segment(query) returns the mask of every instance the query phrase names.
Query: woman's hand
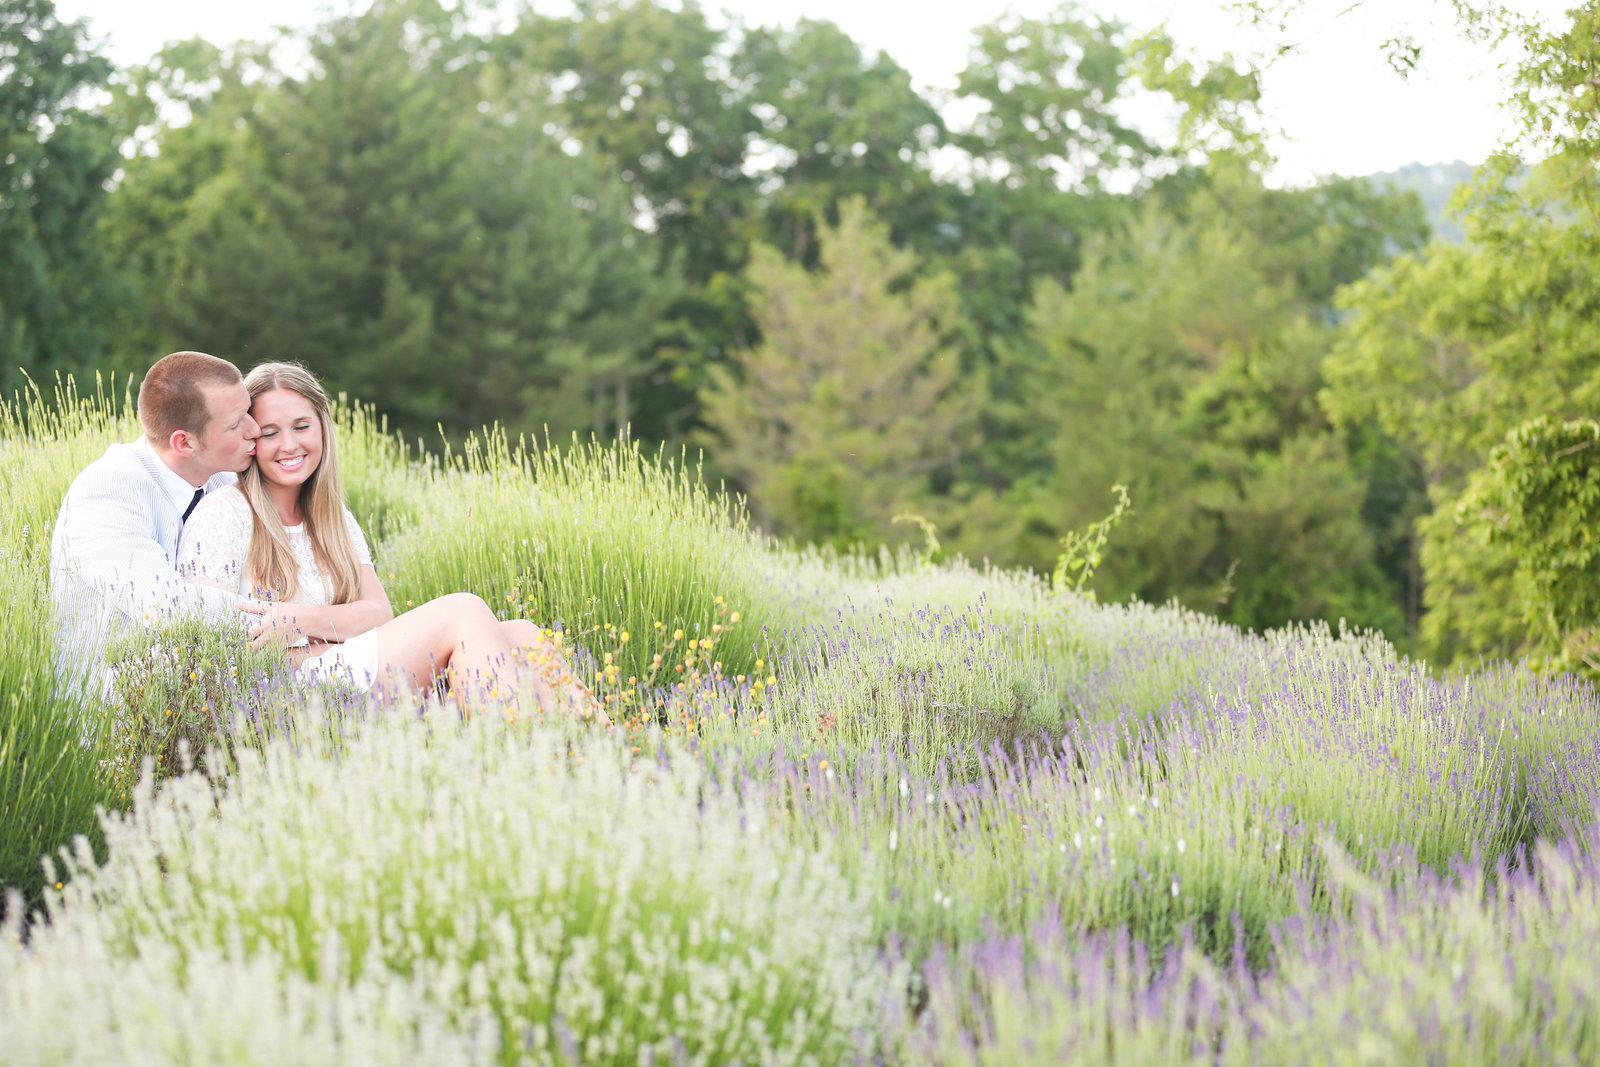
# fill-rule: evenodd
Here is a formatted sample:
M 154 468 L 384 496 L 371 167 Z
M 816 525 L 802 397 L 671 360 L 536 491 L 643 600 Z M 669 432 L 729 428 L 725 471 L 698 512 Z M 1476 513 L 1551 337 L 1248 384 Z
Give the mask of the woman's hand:
M 252 599 L 241 599 L 240 606 L 242 610 L 261 617 L 259 621 L 250 625 L 247 632 L 252 646 L 258 650 L 270 647 L 285 648 L 299 642 L 307 636 L 305 632 L 296 622 L 295 615 L 298 606 L 293 604 L 270 603 Z

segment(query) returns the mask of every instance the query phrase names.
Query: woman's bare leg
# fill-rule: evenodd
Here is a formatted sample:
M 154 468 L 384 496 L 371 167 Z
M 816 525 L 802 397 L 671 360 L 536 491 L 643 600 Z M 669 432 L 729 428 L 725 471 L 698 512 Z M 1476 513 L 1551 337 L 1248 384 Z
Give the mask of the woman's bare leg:
M 602 723 L 610 722 L 591 692 L 573 676 L 558 648 L 527 620 L 500 621 L 482 599 L 471 593 L 456 593 L 437 598 L 407 612 L 378 628 L 378 673 L 380 684 L 398 675 L 413 689 L 423 688 L 447 670 L 457 699 L 465 712 L 470 689 L 481 688 L 484 693 L 510 696 L 522 680 L 532 677 L 536 699 L 552 708 L 562 701 L 552 682 L 562 685 L 574 708 L 591 712 Z M 529 670 L 525 654 L 518 653 L 525 645 L 535 651 L 533 655 L 557 662 L 561 668 L 553 680 L 545 680 L 543 671 Z
M 468 687 L 481 686 L 491 691 L 515 670 L 511 646 L 492 611 L 482 599 L 470 593 L 456 593 L 435 599 L 407 612 L 378 628 L 379 679 L 390 679 L 396 673 L 413 688 L 423 688 L 437 676 L 448 671 L 460 698 Z

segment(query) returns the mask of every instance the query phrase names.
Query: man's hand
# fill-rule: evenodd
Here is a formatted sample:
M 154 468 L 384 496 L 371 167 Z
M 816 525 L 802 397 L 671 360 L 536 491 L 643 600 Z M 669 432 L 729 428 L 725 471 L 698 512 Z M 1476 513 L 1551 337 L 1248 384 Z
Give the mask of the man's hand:
M 272 603 L 251 599 L 241 599 L 240 606 L 243 611 L 260 616 L 260 620 L 248 627 L 248 636 L 253 647 L 260 650 L 269 647 L 284 648 L 297 643 L 307 636 L 295 622 L 295 604 Z

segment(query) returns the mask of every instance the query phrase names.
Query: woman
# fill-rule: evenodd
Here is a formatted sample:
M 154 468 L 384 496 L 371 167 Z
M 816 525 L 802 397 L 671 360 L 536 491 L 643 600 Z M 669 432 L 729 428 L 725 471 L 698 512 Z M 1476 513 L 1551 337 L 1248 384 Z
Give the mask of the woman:
M 606 717 L 590 691 L 574 679 L 536 626 L 525 620 L 499 621 L 481 598 L 469 593 L 449 594 L 395 617 L 360 528 L 343 502 L 328 397 L 313 375 L 298 365 L 268 362 L 253 369 L 244 381 L 251 398 L 251 415 L 260 426 L 254 462 L 234 486 L 206 495 L 186 522 L 178 552 L 178 569 L 192 580 L 230 589 L 255 600 L 263 619 L 250 632 L 258 648 L 273 640 L 293 640 L 290 651 L 302 680 L 340 678 L 365 691 L 378 683 L 425 687 L 445 675 L 465 709 L 470 688 L 508 695 L 530 680 L 542 705 L 564 698 L 604 722 Z M 549 677 L 525 667 L 539 658 L 557 669 L 550 672 L 565 691 L 558 697 Z

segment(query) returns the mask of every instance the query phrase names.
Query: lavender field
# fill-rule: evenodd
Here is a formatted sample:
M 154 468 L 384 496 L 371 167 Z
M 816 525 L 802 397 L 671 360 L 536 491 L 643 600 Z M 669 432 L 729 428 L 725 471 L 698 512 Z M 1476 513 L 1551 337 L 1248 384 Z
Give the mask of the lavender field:
M 1253 636 L 1176 607 L 1097 604 L 1020 573 L 920 561 L 913 550 L 840 556 L 769 543 L 682 458 L 625 446 L 476 441 L 463 451 L 419 460 L 361 411 L 346 412 L 341 443 L 353 499 L 396 607 L 458 589 L 556 628 L 620 723 L 611 733 L 528 699 L 466 717 L 435 701 L 388 707 L 296 687 L 214 634 L 191 634 L 113 705 L 69 701 L 52 686 L 52 631 L 41 604 L 50 521 L 71 474 L 109 441 L 134 434 L 118 403 L 65 397 L 8 408 L 0 422 L 0 592 L 13 633 L 0 654 L 0 878 L 11 887 L 0 953 L 0 1060 L 10 1063 L 1056 1064 L 1061 1063 L 1591 1063 L 1600 1060 L 1599 696 L 1588 681 L 1503 663 L 1439 677 L 1371 635 L 1310 626 Z

